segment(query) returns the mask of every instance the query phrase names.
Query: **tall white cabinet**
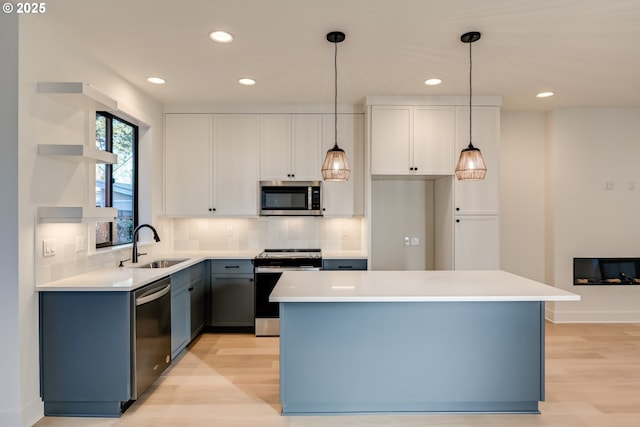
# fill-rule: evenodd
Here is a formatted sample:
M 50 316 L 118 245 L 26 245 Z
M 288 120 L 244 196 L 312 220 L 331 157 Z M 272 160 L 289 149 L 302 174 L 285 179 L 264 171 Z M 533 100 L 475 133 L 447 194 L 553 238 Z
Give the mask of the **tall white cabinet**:
M 486 178 L 481 181 L 454 181 L 455 207 L 454 252 L 454 269 L 459 270 L 500 269 L 499 228 L 499 169 L 500 112 L 498 107 L 488 106 L 474 106 L 472 110 L 472 137 L 473 145 L 481 150 L 487 169 Z M 456 150 L 459 152 L 469 144 L 469 107 L 456 107 Z
M 433 229 L 433 235 L 414 235 L 412 230 L 397 226 L 398 233 L 405 234 L 389 237 L 389 228 L 396 227 L 388 213 L 376 212 L 377 201 L 368 204 L 368 214 L 371 218 L 369 231 L 372 248 L 378 253 L 383 253 L 390 240 L 409 242 L 394 250 L 417 251 L 420 245 L 433 245 L 424 250 L 425 256 L 434 257 L 424 265 L 433 265 L 435 269 L 498 269 L 500 265 L 499 232 L 499 183 L 500 97 L 475 97 L 473 105 L 473 144 L 482 151 L 488 170 L 485 181 L 457 181 L 454 170 L 460 151 L 469 144 L 469 118 L 468 97 L 396 97 L 376 96 L 367 98 L 368 124 L 368 144 L 370 165 L 369 188 L 383 188 L 374 181 L 392 180 L 406 183 L 418 179 L 430 182 L 424 197 L 426 229 Z M 402 210 L 415 205 L 415 199 L 408 203 L 396 202 L 397 219 L 412 215 Z M 384 242 L 376 238 L 377 230 L 386 229 Z M 373 197 L 386 197 L 370 190 L 368 194 Z M 394 195 L 388 195 L 390 200 L 398 197 Z

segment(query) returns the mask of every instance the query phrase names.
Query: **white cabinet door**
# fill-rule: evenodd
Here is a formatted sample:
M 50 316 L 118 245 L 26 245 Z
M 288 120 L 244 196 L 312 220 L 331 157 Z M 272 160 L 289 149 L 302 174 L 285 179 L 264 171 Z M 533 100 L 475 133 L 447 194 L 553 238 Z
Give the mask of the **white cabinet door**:
M 415 106 L 413 112 L 413 158 L 411 162 L 414 174 L 423 175 L 450 175 L 454 173 L 455 163 L 454 157 L 455 145 L 455 107 L 448 107 Z
M 214 206 L 216 215 L 235 216 L 256 216 L 258 212 L 258 186 L 260 165 L 258 156 L 259 144 L 260 117 L 256 115 L 248 115 L 223 114 L 214 116 L 214 169 Z
M 279 114 L 277 115 L 263 115 L 261 121 L 261 148 L 260 152 L 261 180 L 316 180 L 321 179 L 321 168 L 323 159 L 321 155 L 322 127 L 321 114 Z
M 278 180 L 293 179 L 291 168 L 291 115 L 287 114 L 272 115 L 264 115 L 261 117 L 260 142 L 260 154 L 261 180 Z
M 413 138 L 413 125 L 412 121 L 413 107 L 409 106 L 371 106 L 371 174 L 376 175 L 405 175 L 410 173 L 410 158 L 411 142 Z
M 294 179 L 299 180 L 322 180 L 321 168 L 324 159 L 321 154 L 322 146 L 322 116 L 319 114 L 293 114 L 291 119 L 292 125 L 291 133 L 292 135 L 291 154 L 292 162 L 292 174 Z
M 349 180 L 345 182 L 323 182 L 323 203 L 325 216 L 351 216 L 364 214 L 364 117 L 360 114 L 338 114 L 338 146 L 345 150 L 351 171 Z M 335 145 L 335 119 L 333 114 L 324 114 L 323 118 L 323 154 Z
M 171 216 L 197 216 L 208 215 L 211 207 L 211 135 L 212 119 L 210 114 L 166 114 L 165 119 L 165 214 Z
M 473 107 L 472 126 L 472 141 L 474 146 L 480 149 L 487 167 L 487 171 L 485 179 L 481 181 L 455 181 L 455 206 L 457 214 L 497 214 L 499 210 L 499 167 L 500 115 L 498 107 Z M 469 145 L 469 107 L 456 107 L 456 146 L 456 163 L 461 150 Z
M 474 216 L 460 216 L 456 217 L 455 224 L 454 266 L 455 270 L 491 270 L 500 268 L 499 233 L 499 223 L 497 215 Z

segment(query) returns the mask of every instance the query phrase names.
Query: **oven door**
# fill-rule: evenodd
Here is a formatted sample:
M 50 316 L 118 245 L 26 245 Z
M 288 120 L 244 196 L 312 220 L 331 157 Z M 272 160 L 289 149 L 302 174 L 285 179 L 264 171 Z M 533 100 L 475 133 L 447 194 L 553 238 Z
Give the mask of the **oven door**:
M 321 267 L 274 267 L 265 266 L 261 267 L 255 267 L 254 271 L 255 281 L 255 330 L 256 336 L 279 336 L 279 304 L 275 303 L 269 302 L 269 297 L 281 276 L 284 271 L 318 271 Z

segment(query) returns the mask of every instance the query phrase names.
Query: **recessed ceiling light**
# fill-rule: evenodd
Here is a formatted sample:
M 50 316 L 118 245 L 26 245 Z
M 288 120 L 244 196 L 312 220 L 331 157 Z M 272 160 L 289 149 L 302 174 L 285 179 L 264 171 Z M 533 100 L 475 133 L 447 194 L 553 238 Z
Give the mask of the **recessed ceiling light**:
M 255 85 L 257 81 L 251 78 L 242 78 L 238 80 L 238 82 L 239 84 L 247 86 Z
M 553 96 L 555 93 L 551 91 L 545 91 L 547 92 L 542 92 L 537 94 L 536 97 L 541 98 L 545 98 Z
M 229 33 L 225 31 L 221 31 L 217 30 L 216 31 L 212 31 L 209 35 L 210 38 L 214 41 L 220 43 L 229 43 L 233 40 L 233 36 Z
M 147 81 L 151 83 L 160 85 L 161 84 L 165 84 L 166 82 L 165 80 L 159 77 L 149 77 L 148 76 Z
M 427 79 L 424 83 L 425 85 L 432 86 L 438 85 L 442 83 L 442 80 L 438 78 L 429 78 L 431 79 Z

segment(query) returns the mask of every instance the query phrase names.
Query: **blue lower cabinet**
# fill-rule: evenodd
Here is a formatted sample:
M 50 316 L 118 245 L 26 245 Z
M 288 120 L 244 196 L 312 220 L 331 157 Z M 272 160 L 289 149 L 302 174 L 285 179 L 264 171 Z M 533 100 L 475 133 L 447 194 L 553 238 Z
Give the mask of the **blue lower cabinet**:
M 177 272 L 171 275 L 172 288 L 171 295 L 172 327 L 171 340 L 172 358 L 176 357 L 198 334 L 204 328 L 205 310 L 206 281 L 208 277 L 208 260 Z
M 323 259 L 323 270 L 342 270 L 346 271 L 351 270 L 367 270 L 367 259 Z
M 210 325 L 219 328 L 237 327 L 246 328 L 253 328 L 255 315 L 255 289 L 252 259 L 222 259 L 212 261 L 211 267 L 210 300 Z
M 115 417 L 119 416 L 132 398 L 132 350 L 133 344 L 132 321 L 132 297 L 130 292 L 41 292 L 39 296 L 40 310 L 40 345 L 41 391 L 45 415 Z

